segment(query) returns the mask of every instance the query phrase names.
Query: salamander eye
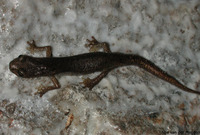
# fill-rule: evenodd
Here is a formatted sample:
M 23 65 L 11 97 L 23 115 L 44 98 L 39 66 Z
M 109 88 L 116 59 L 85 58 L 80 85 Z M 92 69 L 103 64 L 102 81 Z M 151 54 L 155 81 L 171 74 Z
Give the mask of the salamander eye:
M 19 55 L 18 59 L 20 59 L 18 60 L 22 62 L 26 60 L 25 59 L 24 55 Z
M 24 75 L 24 70 L 23 69 L 19 69 L 18 72 L 18 76 L 23 77 Z

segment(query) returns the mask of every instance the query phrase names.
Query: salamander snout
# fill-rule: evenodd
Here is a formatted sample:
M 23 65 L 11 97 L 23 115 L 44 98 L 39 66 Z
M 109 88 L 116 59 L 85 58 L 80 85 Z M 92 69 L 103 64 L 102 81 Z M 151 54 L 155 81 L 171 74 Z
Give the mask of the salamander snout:
M 20 55 L 20 56 L 16 58 L 9 63 L 9 68 L 11 72 L 20 77 L 25 77 L 25 71 L 23 67 L 24 67 L 26 63 L 24 63 L 25 57 L 27 56 L 23 55 Z

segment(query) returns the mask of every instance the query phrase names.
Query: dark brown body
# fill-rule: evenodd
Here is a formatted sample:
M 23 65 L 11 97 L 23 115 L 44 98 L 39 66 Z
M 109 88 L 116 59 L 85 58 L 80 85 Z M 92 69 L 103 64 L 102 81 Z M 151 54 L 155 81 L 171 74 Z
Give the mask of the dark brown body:
M 26 78 L 38 77 L 43 76 L 53 76 L 52 80 L 54 84 L 54 87 L 42 88 L 41 91 L 43 92 L 38 92 L 42 95 L 49 90 L 60 88 L 60 86 L 57 80 L 54 75 L 65 72 L 76 74 L 86 74 L 100 71 L 102 73 L 94 79 L 88 79 L 84 81 L 85 86 L 91 89 L 100 82 L 102 78 L 106 76 L 112 69 L 123 66 L 133 65 L 137 66 L 162 79 L 170 83 L 187 92 L 195 93 L 200 95 L 200 91 L 196 91 L 189 88 L 185 86 L 178 81 L 173 77 L 168 74 L 162 70 L 150 61 L 140 56 L 136 55 L 127 54 L 119 53 L 111 53 L 108 45 L 104 43 L 99 43 L 93 36 L 93 40 L 87 40 L 91 43 L 89 45 L 93 46 L 100 45 L 104 47 L 104 52 L 99 52 L 87 53 L 74 56 L 57 58 L 55 57 L 51 57 L 52 54 L 48 54 L 48 50 L 51 53 L 51 49 L 48 45 L 47 50 L 47 57 L 43 58 L 38 58 L 25 55 L 21 55 L 17 58 L 10 62 L 9 67 L 11 72 L 12 72 L 18 76 Z M 28 44 L 32 46 L 33 49 L 44 49 L 44 47 L 36 47 L 34 40 L 33 43 L 28 42 Z M 44 88 L 47 91 L 43 91 Z
M 118 53 L 109 53 L 99 52 L 96 52 L 92 53 L 87 53 L 69 57 L 52 57 L 38 58 L 25 55 L 21 55 L 17 58 L 12 61 L 11 61 L 9 66 L 11 71 L 19 76 L 26 78 L 38 77 L 43 76 L 50 76 L 61 73 L 66 72 L 72 73 L 75 74 L 87 74 L 99 71 L 102 71 L 106 69 L 112 69 L 120 66 L 131 65 L 132 65 L 134 61 L 137 61 L 137 56 L 130 55 Z M 15 70 L 17 66 L 17 71 L 21 71 L 20 76 Z

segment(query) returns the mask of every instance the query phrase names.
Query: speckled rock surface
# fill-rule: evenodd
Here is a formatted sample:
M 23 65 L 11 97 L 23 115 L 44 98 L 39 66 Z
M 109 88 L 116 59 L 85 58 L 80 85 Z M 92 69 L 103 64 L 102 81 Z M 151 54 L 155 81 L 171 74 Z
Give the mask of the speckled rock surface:
M 41 98 L 34 94 L 40 85 L 47 85 L 51 83 L 49 79 L 45 77 L 30 79 L 24 79 L 17 77 L 9 71 L 8 65 L 10 61 L 21 54 L 33 55 L 28 51 L 26 42 L 34 39 L 39 46 L 51 45 L 53 49 L 53 56 L 70 56 L 88 52 L 88 49 L 84 46 L 88 38 L 94 36 L 100 41 L 105 41 L 109 43 L 112 51 L 134 54 L 138 54 L 150 60 L 189 87 L 200 91 L 200 76 L 200 3 L 198 0 L 184 1 L 168 0 L 149 0 L 151 1 L 131 0 L 117 1 L 112 0 L 92 1 L 86 0 L 78 1 L 70 0 L 66 1 L 19 0 L 0 0 L 0 7 L 0 103 L 0 134 L 13 134 L 17 135 L 28 134 L 49 134 L 53 135 L 57 134 L 76 135 L 116 135 L 139 134 L 157 134 L 200 133 L 200 96 L 184 92 L 177 88 L 157 78 L 137 67 L 131 66 L 119 68 L 114 70 L 96 86 L 91 91 L 81 86 L 82 78 L 98 76 L 98 73 L 76 76 L 64 74 L 60 74 L 56 76 L 60 82 L 62 87 L 58 90 L 50 91 Z M 70 126 L 66 130 L 65 127 L 69 114 L 73 114 L 73 120 Z M 45 57 L 44 53 L 36 53 L 34 56 Z

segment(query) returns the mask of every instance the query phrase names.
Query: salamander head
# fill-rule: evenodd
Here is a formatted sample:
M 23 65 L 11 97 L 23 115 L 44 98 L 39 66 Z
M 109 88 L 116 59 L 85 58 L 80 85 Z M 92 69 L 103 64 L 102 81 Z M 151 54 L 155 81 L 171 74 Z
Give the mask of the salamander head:
M 32 57 L 25 55 L 20 55 L 20 56 L 16 58 L 9 63 L 9 68 L 11 72 L 20 77 L 27 78 L 28 78 L 32 77 L 32 73 L 30 71 L 30 64 L 29 60 L 30 61 L 29 59 Z

